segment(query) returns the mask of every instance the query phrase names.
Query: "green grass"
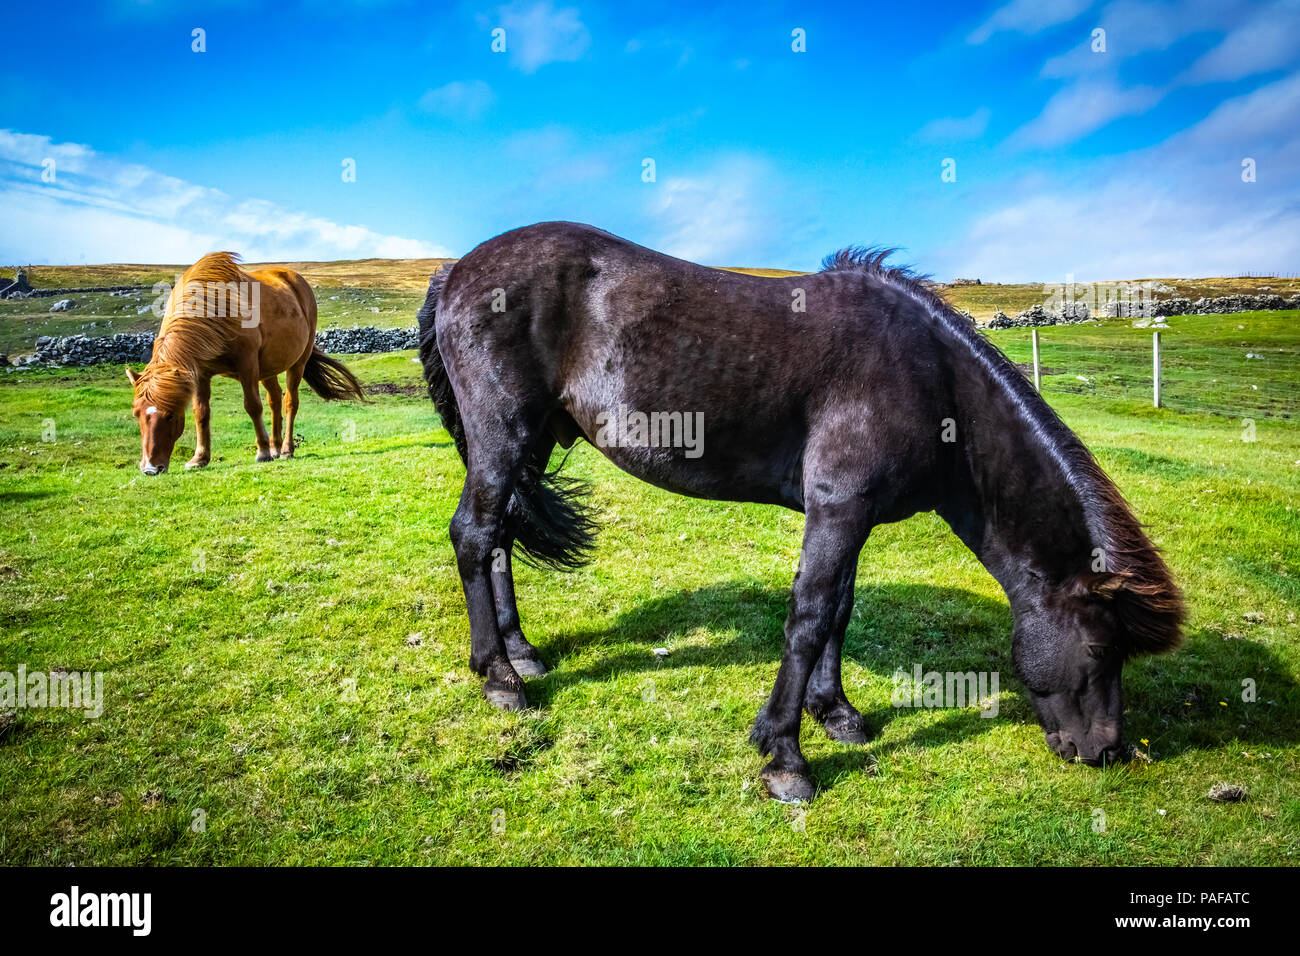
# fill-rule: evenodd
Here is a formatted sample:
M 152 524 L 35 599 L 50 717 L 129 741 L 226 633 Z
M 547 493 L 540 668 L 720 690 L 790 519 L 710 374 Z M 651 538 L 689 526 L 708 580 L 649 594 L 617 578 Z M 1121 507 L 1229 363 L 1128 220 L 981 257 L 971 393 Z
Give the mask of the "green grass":
M 1180 411 L 1203 412 L 1234 419 L 1240 427 L 1242 418 L 1300 420 L 1300 312 L 1250 312 L 1224 315 L 1175 316 L 1167 320 L 1169 328 L 1160 330 L 1162 365 L 1162 406 Z M 1151 403 L 1153 330 L 1134 328 L 1123 319 L 1040 329 L 1040 360 L 1045 394 L 1076 393 L 1100 399 Z M 990 336 L 1015 361 L 1031 369 L 1032 349 L 1029 330 L 1019 329 L 994 333 Z
M 1117 322 L 1044 331 L 1045 395 L 1089 444 L 1150 526 L 1191 599 L 1187 644 L 1174 655 L 1131 663 L 1126 676 L 1128 729 L 1154 760 L 1098 770 L 1063 763 L 1048 751 L 1009 663 L 1009 610 L 997 585 L 933 514 L 877 530 L 864 551 L 846 646 L 845 686 L 879 734 L 866 749 L 832 744 L 808 721 L 802 743 L 822 789 L 812 806 L 792 809 L 764 799 L 746 732 L 777 671 L 788 589 L 799 552 L 802 517 L 775 508 L 686 500 L 638 483 L 580 444 L 568 469 L 592 481 L 605 526 L 594 563 L 567 577 L 516 567 L 524 627 L 553 670 L 528 688 L 535 708 L 519 714 L 492 710 L 467 666 L 468 623 L 446 531 L 464 472 L 426 397 L 398 392 L 361 407 L 304 399 L 297 459 L 258 465 L 234 382 L 214 382 L 214 465 L 202 472 L 142 478 L 127 383 L 118 368 L 0 374 L 0 670 L 104 670 L 103 718 L 52 710 L 20 710 L 0 739 L 0 864 L 452 863 L 1295 864 L 1300 837 L 1300 649 L 1296 629 L 1300 432 L 1291 414 L 1300 380 L 1240 355 L 1245 324 L 1251 350 L 1296 350 L 1295 314 L 1177 319 L 1165 337 L 1174 381 L 1182 377 L 1196 410 L 1153 409 L 1141 378 L 1150 334 Z M 997 670 L 1003 675 L 1000 715 L 890 708 L 891 673 L 920 661 L 929 670 Z M 366 382 L 417 383 L 411 352 L 346 359 Z M 1245 803 L 1216 804 L 1205 797 L 1216 781 L 1247 787 Z M 1016 329 L 993 336 L 1018 361 L 1028 361 L 1028 333 Z M 1247 369 L 1269 401 L 1247 407 L 1233 368 Z M 1242 442 L 1242 411 L 1257 411 L 1256 442 Z M 1090 392 L 1073 376 L 1125 378 Z M 1256 682 L 1258 702 L 1242 702 L 1242 680 Z M 192 453 L 192 424 L 173 461 Z

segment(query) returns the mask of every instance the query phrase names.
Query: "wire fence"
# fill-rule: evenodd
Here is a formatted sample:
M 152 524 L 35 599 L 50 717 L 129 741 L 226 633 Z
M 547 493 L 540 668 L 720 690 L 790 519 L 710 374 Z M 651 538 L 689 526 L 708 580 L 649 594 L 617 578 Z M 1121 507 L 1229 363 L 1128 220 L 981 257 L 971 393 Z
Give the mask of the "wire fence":
M 1160 366 L 1159 407 L 1181 412 L 1207 414 L 1239 419 L 1300 419 L 1300 319 L 1294 330 L 1252 331 L 1233 321 L 1236 316 L 1222 316 L 1224 329 L 1210 332 L 1245 332 L 1241 335 L 1191 335 L 1175 323 L 1159 335 Z M 1041 390 L 1047 398 L 1056 393 L 1092 396 L 1104 401 L 1142 402 L 1152 406 L 1155 398 L 1154 346 L 1152 330 L 1110 328 L 1100 335 L 1096 328 L 1054 326 L 1037 330 Z M 1033 379 L 1033 346 L 1031 330 L 1002 333 L 996 343 Z

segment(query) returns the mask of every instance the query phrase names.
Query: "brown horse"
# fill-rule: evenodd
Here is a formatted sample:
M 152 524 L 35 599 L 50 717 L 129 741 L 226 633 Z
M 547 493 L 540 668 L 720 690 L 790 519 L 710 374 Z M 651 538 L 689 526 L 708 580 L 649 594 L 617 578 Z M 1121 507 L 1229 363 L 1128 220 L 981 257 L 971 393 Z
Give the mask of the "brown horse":
M 139 424 L 142 440 L 141 471 L 148 476 L 166 472 L 175 444 L 185 429 L 185 405 L 192 401 L 198 431 L 197 449 L 185 468 L 205 467 L 210 461 L 210 381 L 215 374 L 237 379 L 243 388 L 244 408 L 255 425 L 258 463 L 294 456 L 294 424 L 299 404 L 298 389 L 303 379 L 325 401 L 352 397 L 365 400 L 360 382 L 344 365 L 315 348 L 317 309 L 312 288 L 299 273 L 281 267 L 245 272 L 238 266 L 238 256 L 227 251 L 207 254 L 187 270 L 170 295 L 148 367 L 137 375 L 128 366 L 126 373 L 135 390 L 133 413 Z M 257 383 L 261 382 L 272 410 L 272 435 L 267 435 Z M 283 393 L 277 377 L 282 371 L 287 377 Z

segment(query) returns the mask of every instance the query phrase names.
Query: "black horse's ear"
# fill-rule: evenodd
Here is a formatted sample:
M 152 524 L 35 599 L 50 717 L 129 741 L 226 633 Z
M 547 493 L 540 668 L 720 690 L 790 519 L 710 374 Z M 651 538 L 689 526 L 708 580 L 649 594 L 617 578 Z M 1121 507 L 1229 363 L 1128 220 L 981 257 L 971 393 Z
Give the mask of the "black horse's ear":
M 1128 581 L 1129 575 L 1124 573 L 1108 572 L 1091 572 L 1081 575 L 1080 582 L 1081 589 L 1088 595 L 1106 600 L 1114 598 L 1117 593 L 1124 588 Z

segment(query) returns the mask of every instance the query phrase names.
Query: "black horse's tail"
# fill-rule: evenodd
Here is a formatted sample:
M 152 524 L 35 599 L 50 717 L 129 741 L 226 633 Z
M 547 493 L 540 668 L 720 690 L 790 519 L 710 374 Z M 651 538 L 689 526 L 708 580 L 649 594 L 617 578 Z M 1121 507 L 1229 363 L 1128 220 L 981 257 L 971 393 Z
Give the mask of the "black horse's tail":
M 593 549 L 597 525 L 590 508 L 581 501 L 588 489 L 585 483 L 559 475 L 560 467 L 547 471 L 547 460 L 530 460 L 525 466 L 507 509 L 507 521 L 525 562 L 560 570 L 572 570 L 587 564 Z M 460 411 L 444 362 L 437 345 L 435 324 L 437 305 L 447 273 L 445 269 L 431 277 L 425 302 L 418 312 L 419 334 L 419 356 L 430 396 L 445 427 L 452 437 L 462 461 L 468 464 L 468 450 Z

